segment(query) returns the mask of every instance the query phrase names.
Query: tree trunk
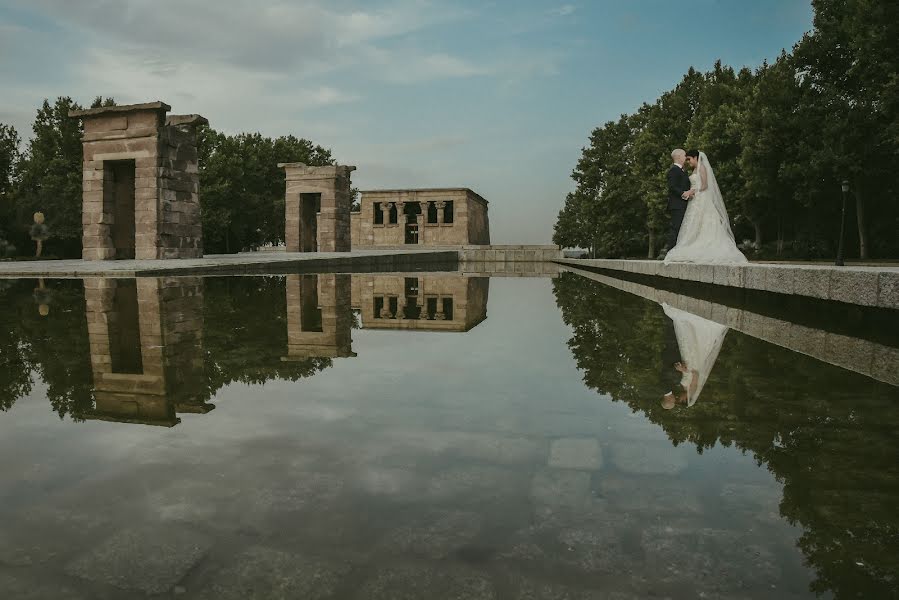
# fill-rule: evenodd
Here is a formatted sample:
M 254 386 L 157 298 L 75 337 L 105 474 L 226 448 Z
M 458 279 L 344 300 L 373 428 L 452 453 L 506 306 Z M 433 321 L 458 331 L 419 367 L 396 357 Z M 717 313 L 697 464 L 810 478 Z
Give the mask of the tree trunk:
M 762 233 L 761 228 L 759 222 L 755 221 L 751 221 L 754 228 L 755 234 L 755 238 L 754 242 L 756 246 L 761 247 L 762 241 Z
M 647 259 L 654 259 L 656 254 L 655 249 L 655 231 L 653 227 L 650 227 L 648 234 L 648 252 Z
M 778 217 L 777 230 L 777 237 L 776 252 L 779 257 L 782 253 L 784 244 L 784 231 L 782 219 L 779 215 Z
M 868 243 L 866 229 L 863 194 L 861 189 L 857 189 L 855 194 L 857 222 L 859 238 L 860 250 L 859 258 L 863 260 L 868 258 Z
M 34 255 L 38 258 L 41 257 L 42 251 L 42 241 L 40 240 L 36 240 L 36 255 Z

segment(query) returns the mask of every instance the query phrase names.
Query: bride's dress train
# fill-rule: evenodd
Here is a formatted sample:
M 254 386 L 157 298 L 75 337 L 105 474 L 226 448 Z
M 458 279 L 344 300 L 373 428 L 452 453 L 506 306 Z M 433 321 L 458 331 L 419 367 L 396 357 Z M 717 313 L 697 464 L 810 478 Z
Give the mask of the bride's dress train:
M 736 245 L 719 187 L 705 153 L 700 153 L 699 165 L 690 177 L 691 187 L 698 192 L 688 203 L 686 211 L 675 246 L 667 254 L 664 260 L 665 264 L 676 263 L 731 264 L 748 262 Z M 701 176 L 703 169 L 706 175 L 704 185 Z

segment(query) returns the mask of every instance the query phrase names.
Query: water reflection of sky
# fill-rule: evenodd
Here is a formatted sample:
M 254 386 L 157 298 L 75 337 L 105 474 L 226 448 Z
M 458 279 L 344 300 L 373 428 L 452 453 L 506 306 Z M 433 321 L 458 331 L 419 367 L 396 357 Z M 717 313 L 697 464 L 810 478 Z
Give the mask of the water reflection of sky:
M 75 367 L 61 376 L 35 361 L 34 387 L 0 416 L 0 514 L 9 526 L 0 537 L 0 588 L 76 592 L 89 597 L 175 590 L 200 597 L 234 597 L 247 586 L 264 591 L 277 584 L 304 597 L 396 597 L 425 588 L 435 597 L 565 597 L 600 589 L 629 599 L 653 594 L 677 597 L 805 597 L 820 592 L 886 597 L 895 553 L 895 464 L 896 389 L 730 330 L 696 404 L 667 411 L 661 406 L 665 313 L 657 304 L 568 275 L 558 280 L 492 279 L 484 319 L 466 331 L 386 330 L 367 326 L 364 307 L 334 300 L 340 310 L 362 310 L 361 328 L 350 331 L 353 357 L 333 358 L 311 370 L 283 362 L 288 338 L 284 278 L 199 281 L 202 296 L 177 305 L 175 324 L 199 318 L 202 338 L 181 348 L 205 365 L 187 373 L 216 383 L 189 381 L 169 395 L 215 389 L 202 399 L 217 408 L 205 414 L 177 413 L 182 422 L 170 428 L 57 416 L 47 401 L 81 380 Z M 88 339 L 81 282 L 48 282 L 55 291 L 49 315 L 39 316 L 29 282 L 0 291 L 9 309 L 0 322 L 20 343 L 47 348 L 21 350 L 30 357 L 57 356 L 61 342 L 86 355 L 71 363 L 92 370 Z M 481 290 L 461 286 L 455 311 L 477 310 Z M 145 563 L 154 551 L 170 557 Z

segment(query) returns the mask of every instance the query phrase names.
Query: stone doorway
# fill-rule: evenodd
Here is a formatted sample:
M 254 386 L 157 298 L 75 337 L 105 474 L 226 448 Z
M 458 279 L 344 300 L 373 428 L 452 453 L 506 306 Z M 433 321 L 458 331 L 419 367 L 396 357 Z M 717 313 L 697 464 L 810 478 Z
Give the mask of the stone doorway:
M 115 259 L 134 259 L 136 248 L 135 178 L 135 160 L 104 161 L 104 184 L 103 189 L 104 213 L 112 215 L 110 233 Z
M 421 213 L 420 205 L 416 203 L 406 203 L 404 207 L 404 243 L 408 245 L 419 244 L 420 232 L 418 222 L 418 217 Z
M 301 252 L 318 252 L 318 215 L 321 210 L 321 193 L 301 193 L 300 197 L 301 215 L 299 227 L 300 226 Z

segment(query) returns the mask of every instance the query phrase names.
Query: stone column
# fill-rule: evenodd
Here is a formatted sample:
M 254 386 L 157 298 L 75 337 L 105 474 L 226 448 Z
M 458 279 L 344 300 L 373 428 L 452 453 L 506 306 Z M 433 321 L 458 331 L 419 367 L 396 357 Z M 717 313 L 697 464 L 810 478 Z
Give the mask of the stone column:
M 395 202 L 397 214 L 397 225 L 401 227 L 404 232 L 405 222 L 405 217 L 404 213 L 405 203 L 404 201 L 399 201 Z
M 390 203 L 386 202 L 382 202 L 380 208 L 382 212 L 382 217 L 384 226 L 387 226 L 389 223 Z
M 440 226 L 443 224 L 445 203 L 444 201 L 436 201 L 435 204 L 437 211 L 437 222 Z
M 389 303 L 389 297 L 383 295 L 383 302 L 382 307 L 378 316 L 382 319 L 387 319 L 391 318 Z
M 423 200 L 420 204 L 421 213 L 419 216 L 417 221 L 419 225 L 418 230 L 418 244 L 425 244 L 425 231 L 427 223 L 428 202 Z

